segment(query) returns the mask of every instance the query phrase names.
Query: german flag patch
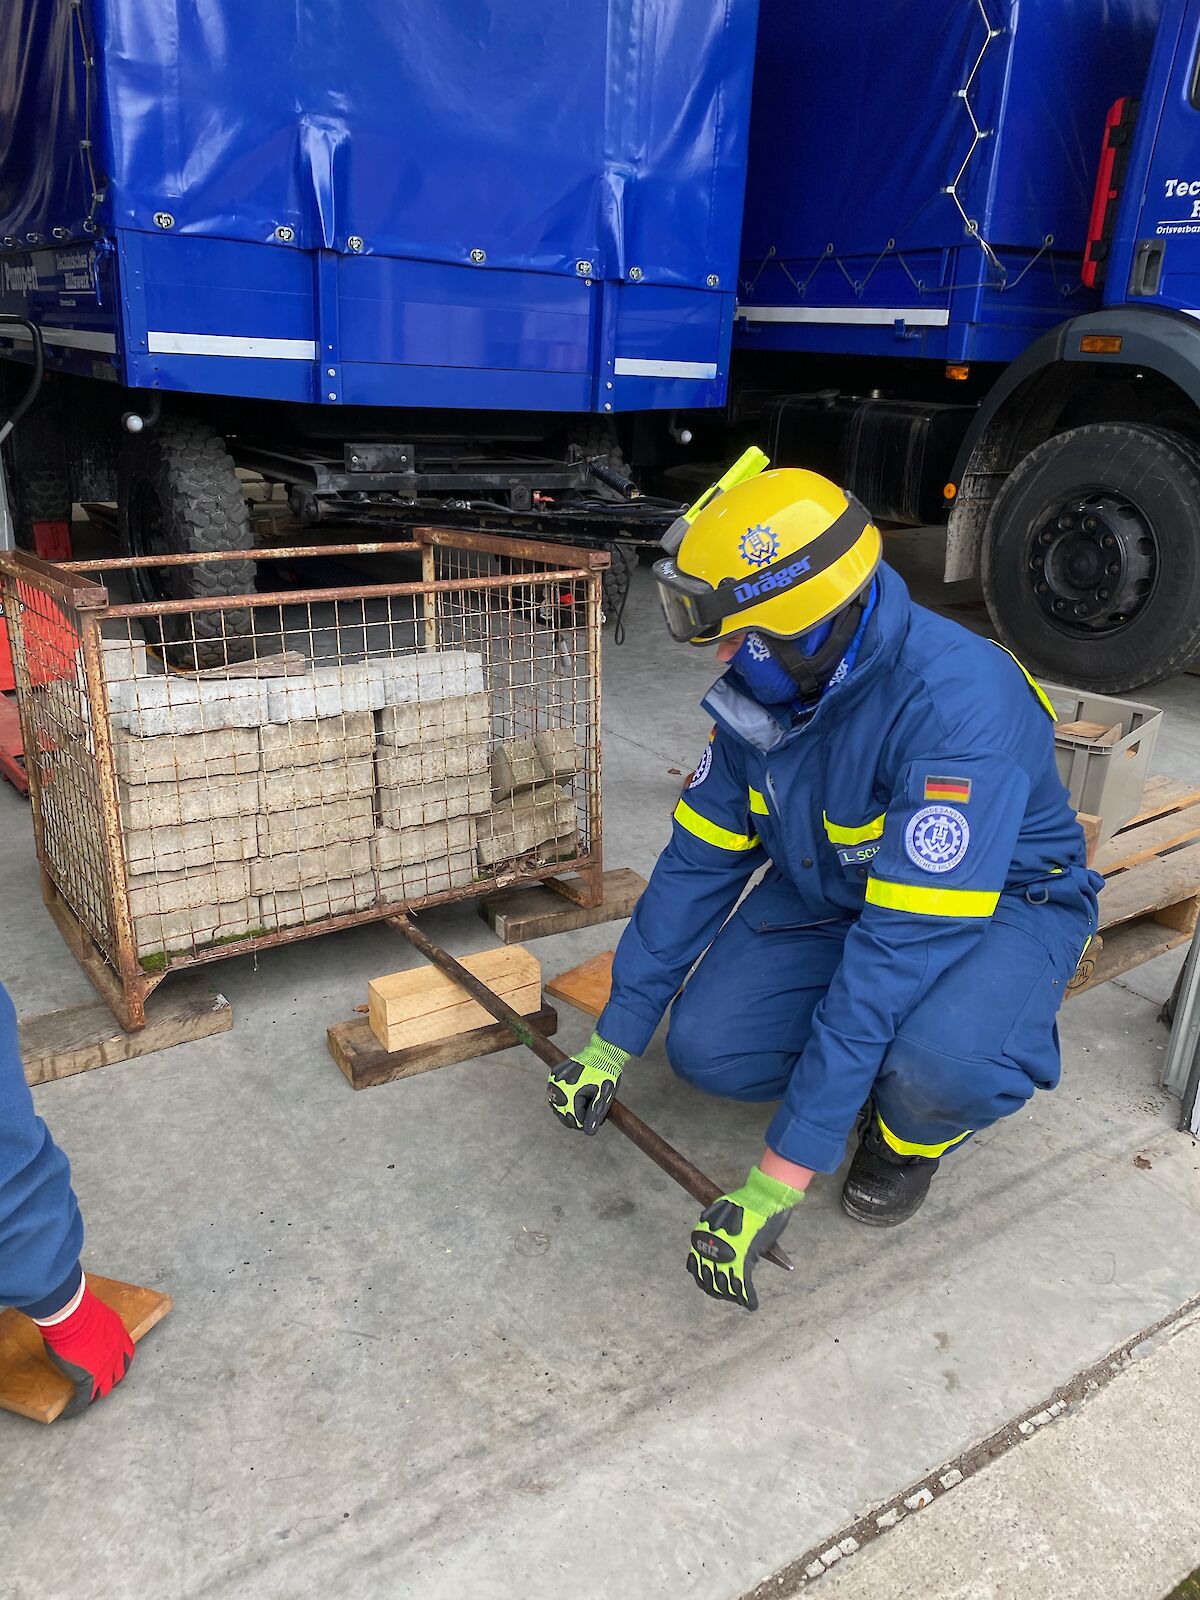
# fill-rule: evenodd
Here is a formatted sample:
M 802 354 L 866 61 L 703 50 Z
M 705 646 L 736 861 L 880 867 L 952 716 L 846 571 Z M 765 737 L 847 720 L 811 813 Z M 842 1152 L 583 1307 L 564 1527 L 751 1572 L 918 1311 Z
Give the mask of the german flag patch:
M 924 800 L 954 802 L 962 805 L 970 801 L 972 784 L 970 779 L 945 776 L 927 776 L 924 785 Z

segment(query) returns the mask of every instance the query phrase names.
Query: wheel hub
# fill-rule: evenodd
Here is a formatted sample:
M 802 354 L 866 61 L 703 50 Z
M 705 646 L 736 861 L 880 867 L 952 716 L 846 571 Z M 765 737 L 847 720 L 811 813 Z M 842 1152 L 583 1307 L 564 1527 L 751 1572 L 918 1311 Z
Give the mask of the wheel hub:
M 1029 575 L 1038 604 L 1057 624 L 1090 632 L 1112 631 L 1125 625 L 1142 609 L 1154 586 L 1158 562 L 1158 543 L 1148 521 L 1134 505 L 1113 495 L 1094 494 L 1075 498 L 1057 507 L 1037 531 L 1029 557 Z

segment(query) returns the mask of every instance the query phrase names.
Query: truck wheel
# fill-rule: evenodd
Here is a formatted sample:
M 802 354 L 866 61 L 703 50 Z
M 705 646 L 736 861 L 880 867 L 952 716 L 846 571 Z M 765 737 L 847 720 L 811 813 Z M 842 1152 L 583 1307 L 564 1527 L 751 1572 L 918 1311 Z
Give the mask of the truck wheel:
M 125 442 L 119 466 L 118 507 L 122 546 L 132 556 L 183 554 L 251 548 L 252 538 L 248 511 L 235 467 L 222 439 L 197 420 L 173 418 Z M 148 642 L 162 646 L 172 663 L 185 670 L 223 666 L 253 655 L 252 616 L 249 608 L 227 608 L 159 618 L 146 628 Z M 222 599 L 246 593 L 254 584 L 252 563 L 235 562 L 134 569 L 129 578 L 138 601 Z
M 72 497 L 61 432 L 55 414 L 46 407 L 27 414 L 14 430 L 5 448 L 7 473 L 15 540 L 18 548 L 35 551 L 34 524 L 44 522 L 71 522 Z
M 1186 440 L 1166 430 L 1135 424 L 1095 424 L 1072 429 L 1039 445 L 1016 466 L 993 503 L 985 531 L 982 564 L 984 596 L 999 636 L 1027 666 L 1066 684 L 1103 693 L 1126 693 L 1183 669 L 1200 652 L 1200 457 Z

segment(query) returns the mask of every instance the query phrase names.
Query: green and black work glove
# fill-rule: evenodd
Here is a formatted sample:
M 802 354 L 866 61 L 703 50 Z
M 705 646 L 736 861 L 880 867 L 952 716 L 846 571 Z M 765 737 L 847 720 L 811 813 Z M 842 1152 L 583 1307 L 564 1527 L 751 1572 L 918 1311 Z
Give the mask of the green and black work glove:
M 549 1074 L 548 1099 L 552 1111 L 568 1127 L 593 1136 L 607 1117 L 622 1070 L 631 1058 L 630 1054 L 608 1043 L 594 1032 L 588 1045 L 571 1060 Z
M 714 1298 L 741 1305 L 751 1312 L 758 1308 L 758 1299 L 750 1276 L 756 1260 L 778 1240 L 795 1206 L 803 1199 L 803 1192 L 771 1177 L 755 1165 L 743 1187 L 719 1198 L 704 1211 L 692 1236 L 686 1266 L 700 1288 Z

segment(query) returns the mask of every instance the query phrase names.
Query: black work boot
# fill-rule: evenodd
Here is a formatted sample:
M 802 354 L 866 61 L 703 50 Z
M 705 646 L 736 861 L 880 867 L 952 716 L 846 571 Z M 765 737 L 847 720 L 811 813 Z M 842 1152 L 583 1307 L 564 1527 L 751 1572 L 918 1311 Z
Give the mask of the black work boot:
M 848 1216 L 870 1226 L 885 1227 L 898 1225 L 912 1217 L 924 1201 L 933 1176 L 939 1165 L 939 1159 L 916 1155 L 906 1156 L 893 1151 L 883 1138 L 876 1116 L 870 1115 L 861 1130 L 860 1141 L 842 1191 L 842 1207 Z

